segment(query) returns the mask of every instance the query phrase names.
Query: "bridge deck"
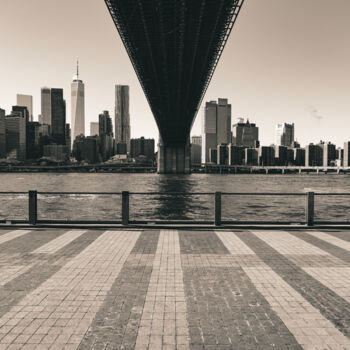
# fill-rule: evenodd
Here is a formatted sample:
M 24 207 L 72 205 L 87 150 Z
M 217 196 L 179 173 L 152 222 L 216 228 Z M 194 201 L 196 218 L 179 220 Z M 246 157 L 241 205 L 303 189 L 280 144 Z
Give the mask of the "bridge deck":
M 21 230 L 0 230 L 0 349 L 281 349 L 350 349 L 350 231 L 288 231 L 230 230 L 212 231 L 168 230 L 98 230 L 25 229 Z

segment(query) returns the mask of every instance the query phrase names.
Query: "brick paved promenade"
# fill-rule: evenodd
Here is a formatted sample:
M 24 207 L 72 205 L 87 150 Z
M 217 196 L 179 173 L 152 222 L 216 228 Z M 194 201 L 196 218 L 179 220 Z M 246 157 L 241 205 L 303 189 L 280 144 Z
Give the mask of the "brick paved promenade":
M 0 230 L 0 349 L 199 349 L 350 349 L 350 231 L 261 231 L 253 230 L 219 231 L 148 230 L 83 230 L 37 229 L 33 230 Z

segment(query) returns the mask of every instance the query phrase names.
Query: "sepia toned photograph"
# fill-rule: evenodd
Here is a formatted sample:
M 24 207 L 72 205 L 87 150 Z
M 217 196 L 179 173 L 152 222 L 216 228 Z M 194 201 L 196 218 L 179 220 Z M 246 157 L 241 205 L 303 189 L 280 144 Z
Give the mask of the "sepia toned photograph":
M 0 0 L 0 350 L 350 350 L 350 0 Z

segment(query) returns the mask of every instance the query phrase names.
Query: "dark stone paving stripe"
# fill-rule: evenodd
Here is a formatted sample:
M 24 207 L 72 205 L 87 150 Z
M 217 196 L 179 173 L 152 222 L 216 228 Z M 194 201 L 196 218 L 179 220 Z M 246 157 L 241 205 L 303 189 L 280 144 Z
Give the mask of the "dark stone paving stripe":
M 294 236 L 307 242 L 315 246 L 336 257 L 345 262 L 350 263 L 350 252 L 346 250 L 327 242 L 323 240 L 313 236 L 305 232 L 295 231 L 287 231 Z
M 337 238 L 339 238 L 345 241 L 350 242 L 350 231 L 333 231 L 323 230 L 320 232 L 323 232 L 333 236 Z
M 230 254 L 229 252 L 222 242 L 213 231 L 179 231 L 179 237 L 181 254 Z
M 143 231 L 136 243 L 131 253 L 134 254 L 155 254 L 157 249 L 157 245 L 160 231 L 156 230 L 151 230 L 153 231 Z
M 320 311 L 321 314 L 330 321 L 346 336 L 350 338 L 350 304 L 338 295 L 302 270 L 303 269 L 293 263 L 263 241 L 250 232 L 247 231 L 243 233 L 237 233 L 238 237 L 255 252 L 260 259 L 264 262 L 313 306 Z
M 135 345 L 152 271 L 152 266 L 155 254 L 149 254 L 150 250 L 156 252 L 159 236 L 159 231 L 150 233 L 146 231 L 141 234 L 136 243 L 132 252 L 125 263 L 108 294 L 103 304 L 97 313 L 89 329 L 81 343 L 78 349 L 84 350 L 87 349 L 133 349 Z M 140 254 L 142 247 L 146 247 L 145 254 Z M 138 259 L 138 266 L 135 266 L 135 259 Z M 146 265 L 144 257 L 148 257 L 148 261 Z M 152 257 L 151 265 L 149 257 Z
M 187 309 L 187 320 L 189 325 L 190 343 L 192 349 L 237 349 L 266 349 L 270 348 L 281 349 L 302 349 L 294 337 L 278 316 L 270 307 L 267 301 L 257 290 L 245 272 L 240 268 L 207 268 L 185 268 L 183 272 Z
M 37 288 L 55 273 L 72 258 L 78 254 L 102 234 L 105 231 L 90 231 L 80 237 L 55 254 L 48 256 L 45 258 L 38 259 L 35 265 L 26 272 L 9 282 L 3 286 L 0 286 L 0 317 L 1 317 L 20 301 L 29 293 Z M 42 235 L 50 235 L 50 231 L 44 231 Z

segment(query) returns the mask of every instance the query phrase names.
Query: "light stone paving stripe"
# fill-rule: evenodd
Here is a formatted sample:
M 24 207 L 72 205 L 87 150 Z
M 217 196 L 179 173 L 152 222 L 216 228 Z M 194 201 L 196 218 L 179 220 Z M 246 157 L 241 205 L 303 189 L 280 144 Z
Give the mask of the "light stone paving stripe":
M 273 309 L 290 331 L 301 346 L 305 349 L 328 349 L 332 350 L 337 349 L 350 349 L 350 340 L 346 337 L 326 318 L 294 289 L 266 264 L 261 259 L 261 266 L 253 267 L 242 267 L 257 289 L 265 298 Z M 250 248 L 242 241 L 243 252 Z M 291 249 L 294 255 L 298 247 L 292 245 Z M 233 253 L 237 255 L 237 249 L 233 249 Z M 240 238 L 236 237 L 232 239 L 233 242 Z M 307 254 L 302 249 L 300 254 Z M 283 246 L 281 247 L 284 251 L 287 248 Z M 281 246 L 281 242 L 275 244 Z M 228 249 L 232 245 L 229 243 Z M 277 234 L 281 234 L 278 230 Z
M 4 286 L 5 285 L 12 280 L 16 278 L 20 275 L 26 272 L 33 267 L 34 264 L 29 264 L 25 266 L 14 265 L 10 266 L 6 266 L 0 267 L 0 286 Z
M 20 347 L 24 344 L 36 344 L 40 347 L 54 349 L 61 349 L 65 348 L 74 349 L 78 347 L 93 319 L 103 302 L 108 292 L 141 233 L 132 231 L 106 231 L 79 254 L 69 261 L 55 274 L 23 299 L 0 319 L 0 324 L 7 329 L 7 335 L 1 334 L 0 345 L 9 344 Z
M 162 230 L 160 233 L 158 244 L 153 264 L 153 268 L 147 293 L 139 330 L 136 342 L 135 350 L 148 349 L 173 349 L 182 350 L 189 349 L 189 337 L 187 320 L 186 315 L 186 305 L 183 278 L 183 274 L 181 262 L 179 236 L 177 231 L 173 230 Z
M 303 270 L 334 292 L 343 298 L 350 303 L 350 267 L 333 267 L 315 268 L 309 267 L 311 268 L 303 268 Z
M 76 239 L 88 231 L 84 230 L 71 230 L 45 244 L 34 251 L 33 254 L 41 254 L 39 253 L 53 254 L 55 253 Z
M 2 244 L 6 242 L 10 241 L 14 239 L 22 236 L 32 231 L 28 230 L 14 230 L 0 236 L 0 244 Z
M 314 237 L 322 240 L 326 242 L 336 246 L 345 250 L 350 251 L 350 242 L 345 241 L 341 239 L 328 234 L 324 232 L 316 231 L 304 231 L 306 232 L 310 235 Z
M 249 230 L 256 236 L 264 241 L 281 254 L 284 255 L 317 255 L 321 256 L 330 254 L 292 235 L 285 231 L 261 231 Z
M 216 231 L 216 235 L 218 236 L 229 251 L 231 255 L 255 255 L 254 251 L 251 249 L 238 238 L 233 232 L 227 231 Z

